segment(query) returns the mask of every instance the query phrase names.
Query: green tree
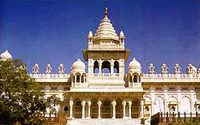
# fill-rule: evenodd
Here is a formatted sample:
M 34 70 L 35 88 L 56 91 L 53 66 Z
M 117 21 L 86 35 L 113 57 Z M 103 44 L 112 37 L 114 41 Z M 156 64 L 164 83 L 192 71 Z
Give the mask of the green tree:
M 48 101 L 44 99 L 44 93 L 40 92 L 39 86 L 35 81 L 34 79 L 30 78 L 30 77 L 27 73 L 25 65 L 21 60 L 17 59 L 14 60 L 0 61 L 0 124 L 40 124 L 44 123 L 44 119 L 41 115 L 41 113 L 46 111 L 46 109 L 49 105 Z

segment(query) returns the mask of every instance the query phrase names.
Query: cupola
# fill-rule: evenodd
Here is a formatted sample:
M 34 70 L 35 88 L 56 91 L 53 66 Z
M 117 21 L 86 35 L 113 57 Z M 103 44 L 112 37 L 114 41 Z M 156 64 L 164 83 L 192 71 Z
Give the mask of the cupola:
M 86 67 L 84 63 L 79 59 L 73 63 L 71 67 L 71 71 L 74 72 L 82 72 L 80 73 L 85 72 Z
M 133 59 L 129 64 L 128 68 L 128 72 L 139 73 L 140 74 L 141 73 L 141 69 L 142 69 L 141 65 L 134 57 Z

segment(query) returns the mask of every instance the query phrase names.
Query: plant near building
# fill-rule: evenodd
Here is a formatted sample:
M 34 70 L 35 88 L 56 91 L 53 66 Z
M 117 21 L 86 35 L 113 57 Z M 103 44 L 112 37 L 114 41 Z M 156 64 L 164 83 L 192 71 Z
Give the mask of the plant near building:
M 39 86 L 35 81 L 34 79 L 30 78 L 28 74 L 27 73 L 25 64 L 20 60 L 19 59 L 15 59 L 15 60 L 0 61 L 0 124 L 43 124 L 45 120 L 42 116 L 42 111 L 44 114 L 48 105 L 49 105 L 47 100 L 44 99 L 44 95 L 45 94 L 40 91 Z

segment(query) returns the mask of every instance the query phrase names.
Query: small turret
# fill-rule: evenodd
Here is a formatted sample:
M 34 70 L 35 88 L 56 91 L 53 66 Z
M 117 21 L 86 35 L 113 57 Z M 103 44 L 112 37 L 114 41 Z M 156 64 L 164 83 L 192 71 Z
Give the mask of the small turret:
M 88 35 L 88 39 L 90 39 L 94 36 L 93 35 L 92 31 L 89 31 Z
M 123 31 L 120 31 L 120 33 L 119 38 L 121 43 L 124 44 L 125 35 L 124 35 Z
M 124 35 L 123 31 L 120 31 L 120 39 L 125 39 L 125 35 Z
M 89 31 L 88 35 L 87 39 L 88 37 L 88 45 L 92 44 L 93 42 L 93 35 L 92 31 Z

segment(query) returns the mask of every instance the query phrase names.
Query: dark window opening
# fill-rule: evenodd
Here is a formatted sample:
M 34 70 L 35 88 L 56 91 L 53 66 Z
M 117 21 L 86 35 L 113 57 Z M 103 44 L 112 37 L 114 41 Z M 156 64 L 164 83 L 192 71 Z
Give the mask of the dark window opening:
M 97 60 L 96 62 L 95 60 L 94 65 L 93 73 L 99 73 L 99 64 Z
M 115 61 L 114 64 L 114 73 L 119 73 L 119 65 L 118 61 Z
M 102 64 L 102 73 L 110 73 L 111 72 L 110 69 L 110 62 L 108 61 L 104 61 Z

